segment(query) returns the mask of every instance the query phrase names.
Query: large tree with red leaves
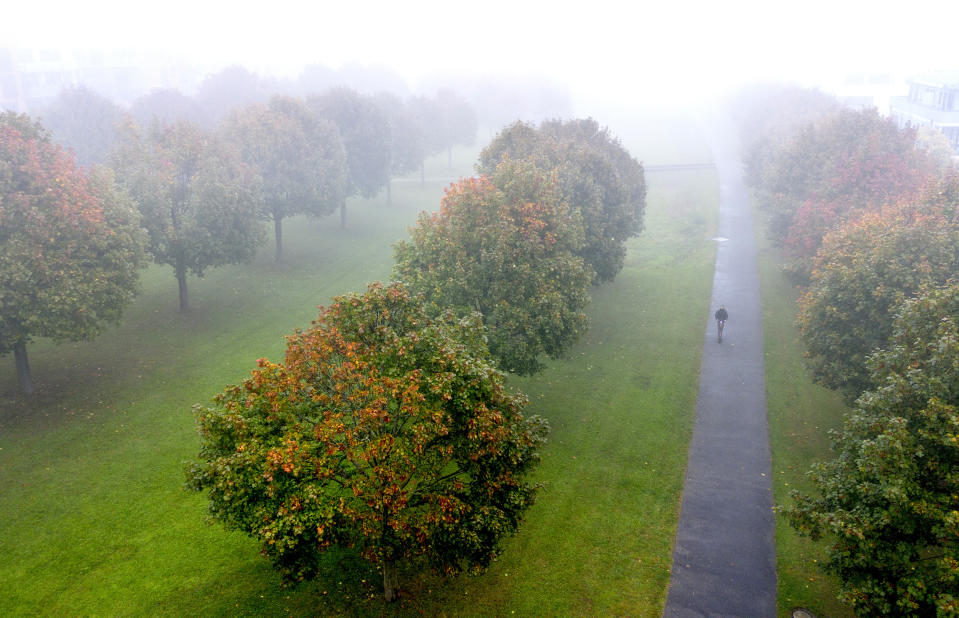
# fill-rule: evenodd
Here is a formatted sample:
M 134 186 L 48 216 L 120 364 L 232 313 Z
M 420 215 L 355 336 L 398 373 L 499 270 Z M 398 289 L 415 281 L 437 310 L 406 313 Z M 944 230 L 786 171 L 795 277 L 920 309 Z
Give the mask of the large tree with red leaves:
M 139 226 L 140 219 L 130 200 L 116 189 L 108 170 L 96 170 L 88 174 L 78 167 L 73 157 L 51 142 L 48 132 L 25 116 L 7 112 L 0 115 L 0 355 L 13 351 L 22 390 L 27 393 L 33 392 L 26 347 L 34 337 L 47 337 L 59 342 L 92 339 L 109 324 L 116 323 L 134 295 L 143 258 L 144 238 Z
M 924 152 L 915 148 L 915 131 L 898 129 L 890 120 L 881 117 L 873 110 L 841 110 L 824 115 L 795 131 L 789 139 L 767 153 L 761 176 L 757 180 L 761 205 L 771 214 L 770 231 L 776 240 L 783 243 L 797 273 L 808 277 L 815 256 L 826 233 L 835 227 L 866 212 L 877 211 L 885 205 L 913 200 L 935 171 L 934 166 Z

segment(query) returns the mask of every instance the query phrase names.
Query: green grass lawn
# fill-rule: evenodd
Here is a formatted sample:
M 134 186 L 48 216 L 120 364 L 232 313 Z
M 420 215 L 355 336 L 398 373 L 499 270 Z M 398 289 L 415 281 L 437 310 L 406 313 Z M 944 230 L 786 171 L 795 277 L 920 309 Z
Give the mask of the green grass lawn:
M 348 230 L 340 231 L 336 215 L 319 221 L 290 220 L 283 231 L 287 260 L 277 265 L 268 245 L 253 264 L 218 269 L 190 282 L 191 312 L 177 312 L 176 284 L 169 268 L 152 267 L 144 273 L 143 292 L 118 326 L 91 342 L 53 346 L 41 342 L 28 348 L 38 394 L 28 400 L 17 395 L 12 357 L 0 364 L 0 557 L 0 615 L 342 615 L 449 615 L 554 614 L 659 615 L 664 604 L 688 442 L 694 413 L 703 328 L 713 267 L 717 190 L 714 173 L 706 171 L 651 174 L 645 232 L 630 243 L 626 267 L 614 283 L 593 290 L 592 328 L 565 360 L 553 362 L 542 375 L 510 382 L 531 397 L 529 412 L 547 417 L 553 430 L 535 478 L 547 485 L 518 535 L 506 541 L 503 555 L 486 574 L 445 580 L 411 571 L 404 573 L 400 602 L 384 607 L 375 573 L 349 553 L 329 554 L 324 577 L 292 590 L 283 587 L 250 538 L 204 523 L 205 497 L 183 490 L 183 466 L 199 449 L 191 408 L 245 377 L 258 357 L 281 358 L 285 335 L 306 326 L 330 297 L 390 276 L 393 242 L 404 237 L 418 210 L 436 207 L 447 180 L 470 173 L 476 149 L 453 154 L 457 169 L 449 172 L 443 155 L 432 162 L 426 186 L 412 179 L 394 184 L 392 207 L 380 199 L 351 202 Z
M 813 383 L 803 363 L 798 329 L 795 325 L 798 291 L 785 276 L 782 269 L 783 260 L 779 251 L 768 244 L 761 225 L 757 225 L 757 239 L 759 247 L 759 267 L 762 292 L 767 404 L 770 429 L 775 500 L 777 504 L 789 504 L 791 490 L 812 491 L 812 485 L 805 476 L 812 463 L 831 458 L 828 430 L 839 427 L 846 408 L 837 394 Z M 781 516 L 776 518 L 776 532 L 778 571 L 778 603 L 780 616 L 789 616 L 792 609 L 803 606 L 818 616 L 841 617 L 853 614 L 836 599 L 838 584 L 833 578 L 825 576 L 819 567 L 825 556 L 822 546 L 798 535 Z M 762 215 L 754 211 L 754 217 L 760 224 Z

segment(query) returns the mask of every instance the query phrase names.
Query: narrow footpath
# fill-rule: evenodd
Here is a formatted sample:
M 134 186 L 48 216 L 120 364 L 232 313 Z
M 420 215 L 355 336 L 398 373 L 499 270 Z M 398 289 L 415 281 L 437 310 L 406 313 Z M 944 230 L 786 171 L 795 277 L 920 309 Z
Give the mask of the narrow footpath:
M 768 426 L 766 412 L 762 323 L 754 231 L 740 163 L 736 154 L 716 147 L 714 155 L 720 182 L 720 211 L 718 244 L 710 312 L 706 324 L 695 424 L 690 448 L 679 524 L 674 547 L 670 584 L 664 615 L 668 617 L 711 616 L 775 617 L 776 613 L 776 567 Z M 718 342 L 712 313 L 724 304 L 729 314 L 722 343 Z

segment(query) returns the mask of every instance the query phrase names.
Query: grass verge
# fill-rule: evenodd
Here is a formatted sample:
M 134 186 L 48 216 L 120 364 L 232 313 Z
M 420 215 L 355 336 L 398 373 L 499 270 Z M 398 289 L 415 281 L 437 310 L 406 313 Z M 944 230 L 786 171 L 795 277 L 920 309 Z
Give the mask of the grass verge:
M 29 400 L 18 396 L 10 358 L 0 369 L 0 551 L 0 614 L 135 615 L 420 615 L 563 614 L 660 615 L 665 597 L 688 442 L 694 414 L 702 330 L 712 273 L 716 206 L 716 178 L 711 172 L 677 172 L 651 177 L 645 233 L 630 244 L 626 268 L 614 283 L 593 290 L 592 329 L 565 360 L 554 363 L 539 377 L 512 382 L 533 399 L 529 411 L 547 417 L 553 431 L 536 478 L 547 486 L 518 535 L 507 542 L 502 558 L 485 574 L 446 581 L 408 571 L 403 598 L 387 608 L 380 600 L 376 573 L 348 553 L 329 554 L 323 577 L 293 590 L 284 588 L 249 538 L 204 524 L 204 498 L 182 490 L 184 465 L 199 449 L 190 407 L 244 377 L 258 357 L 280 358 L 284 335 L 308 324 L 328 298 L 389 276 L 392 242 L 401 238 L 419 210 L 437 206 L 443 183 L 396 182 L 391 207 L 378 200 L 351 203 L 349 230 L 339 231 L 337 218 L 291 221 L 285 231 L 286 261 L 275 264 L 268 246 L 253 264 L 218 269 L 191 284 L 192 311 L 182 316 L 176 309 L 176 287 L 169 269 L 155 267 L 144 273 L 144 291 L 119 325 L 93 342 L 56 346 L 41 343 L 29 348 L 39 394 Z
M 763 311 L 763 326 L 768 417 L 769 421 L 775 503 L 780 505 L 789 503 L 791 490 L 810 492 L 814 488 L 805 475 L 812 464 L 832 457 L 828 431 L 840 427 L 843 415 L 847 409 L 839 395 L 813 383 L 803 361 L 803 350 L 796 324 L 798 291 L 784 275 L 782 254 L 768 242 L 762 224 L 762 214 L 754 210 L 753 216 L 756 222 L 760 280 Z M 782 516 L 776 516 L 776 535 L 778 579 L 778 611 L 780 616 L 789 616 L 795 607 L 807 608 L 817 616 L 839 617 L 852 615 L 849 609 L 837 600 L 838 582 L 819 568 L 825 558 L 824 545 L 799 536 Z

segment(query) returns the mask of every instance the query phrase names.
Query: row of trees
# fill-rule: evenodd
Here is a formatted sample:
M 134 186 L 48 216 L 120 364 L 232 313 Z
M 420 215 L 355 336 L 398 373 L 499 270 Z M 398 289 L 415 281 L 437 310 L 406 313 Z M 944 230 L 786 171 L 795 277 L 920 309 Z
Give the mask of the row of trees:
M 250 379 L 218 396 L 213 407 L 197 410 L 203 441 L 202 460 L 188 474 L 194 488 L 210 490 L 211 515 L 260 539 L 276 566 L 293 582 L 317 572 L 321 550 L 332 545 L 352 546 L 383 569 L 385 596 L 394 597 L 396 562 L 422 558 L 445 572 L 488 565 L 502 537 L 514 530 L 537 489 L 525 479 L 547 430 L 543 421 L 522 417 L 523 399 L 504 390 L 502 370 L 531 374 L 543 368 L 542 357 L 560 357 L 585 329 L 590 284 L 611 280 L 622 267 L 625 240 L 640 231 L 646 188 L 641 165 L 592 120 L 508 126 L 483 153 L 478 176 L 451 185 L 437 214 L 422 216 L 409 242 L 397 246 L 396 284 L 372 284 L 365 294 L 336 298 L 310 330 L 292 336 L 284 364 L 261 363 Z M 25 345 L 35 336 L 69 340 L 90 338 L 117 320 L 136 292 L 138 270 L 147 256 L 172 267 L 179 283 L 181 308 L 187 309 L 187 274 L 251 258 L 265 236 L 260 220 L 272 220 L 280 257 L 283 219 L 294 214 L 321 215 L 341 206 L 346 195 L 373 190 L 399 158 L 377 139 L 399 123 L 371 116 L 386 106 L 338 89 L 303 101 L 281 97 L 236 109 L 211 132 L 184 120 L 142 127 L 126 118 L 107 166 L 81 167 L 41 126 L 22 114 L 0 115 L 2 270 L 2 353 L 13 349 L 24 391 L 31 391 Z
M 182 118 L 153 118 L 146 127 L 110 111 L 112 104 L 83 89 L 63 93 L 57 114 L 61 134 L 74 137 L 89 164 L 106 158 L 107 166 L 90 165 L 88 172 L 39 125 L 23 115 L 4 113 L 0 120 L 5 140 L 2 226 L 5 287 L 3 292 L 4 334 L 0 354 L 13 350 L 23 391 L 33 392 L 25 346 L 38 335 L 59 341 L 90 339 L 118 317 L 135 292 L 137 275 L 146 248 L 156 263 L 171 266 L 178 283 L 180 310 L 188 310 L 188 275 L 202 276 L 208 268 L 249 261 L 266 238 L 261 221 L 273 223 L 277 261 L 283 256 L 282 225 L 285 218 L 297 215 L 320 217 L 340 209 L 342 226 L 346 226 L 346 199 L 354 194 L 370 198 L 389 185 L 390 177 L 420 168 L 425 158 L 456 143 L 471 141 L 475 133 L 468 105 L 449 92 L 435 100 L 404 101 L 385 95 L 373 98 L 341 88 L 300 100 L 282 96 L 236 108 L 211 131 Z M 105 228 L 82 227 L 72 242 L 55 230 L 68 224 L 78 209 L 132 208 L 137 212 L 120 220 L 104 219 Z M 117 254 L 91 249 L 90 255 L 70 254 L 75 246 L 95 247 L 114 225 L 142 227 L 146 233 L 119 233 L 127 243 Z M 81 293 L 65 294 L 67 279 L 77 285 L 85 278 L 69 274 L 102 272 L 97 285 Z M 68 177 L 74 179 L 73 196 L 56 197 Z M 459 113 L 455 130 L 442 120 Z M 104 284 L 112 276 L 123 278 L 123 285 Z M 132 260 L 120 264 L 121 252 Z M 28 212 L 44 219 L 31 221 Z
M 317 86 L 302 92 L 290 92 L 277 83 L 261 78 L 241 67 L 230 67 L 207 78 L 193 97 L 172 88 L 156 89 L 136 99 L 126 108 L 85 86 L 66 88 L 47 106 L 34 112 L 51 133 L 55 141 L 74 151 L 80 164 L 86 167 L 107 162 L 121 135 L 120 127 L 128 115 L 140 126 L 149 127 L 155 122 L 171 124 L 177 121 L 187 121 L 207 131 L 212 131 L 237 109 L 257 104 L 264 105 L 277 96 L 307 99 L 319 93 L 347 91 L 375 105 L 378 111 L 376 122 L 382 123 L 385 115 L 393 132 L 386 138 L 394 142 L 401 152 L 422 150 L 424 157 L 450 150 L 457 145 L 472 145 L 477 131 L 478 120 L 476 107 L 450 88 L 438 88 L 434 96 L 408 96 L 404 98 L 383 90 L 365 93 L 326 79 L 307 80 Z M 416 171 L 418 162 L 409 171 Z M 351 124 L 360 118 L 350 118 Z
M 830 538 L 828 569 L 840 576 L 843 597 L 861 615 L 955 613 L 959 574 L 959 443 L 959 370 L 956 332 L 959 259 L 959 176 L 948 157 L 939 156 L 933 139 L 917 140 L 914 130 L 900 130 L 873 110 L 851 111 L 816 93 L 785 89 L 766 93 L 746 115 L 743 136 L 747 178 L 771 220 L 770 233 L 792 261 L 789 267 L 803 288 L 798 315 L 809 367 L 816 382 L 839 391 L 855 406 L 841 430 L 833 435 L 834 460 L 816 465 L 810 473 L 819 495 L 794 494 L 795 502 L 783 511 L 800 533 Z M 777 100 L 795 104 L 772 111 Z
M 260 361 L 251 378 L 217 396 L 212 407 L 197 407 L 202 444 L 200 460 L 186 472 L 192 488 L 208 492 L 212 517 L 261 541 L 263 552 L 290 583 L 316 576 L 325 550 L 333 546 L 354 548 L 382 571 L 385 600 L 395 599 L 397 562 L 421 560 L 444 573 L 485 568 L 494 557 L 501 539 L 516 529 L 537 488 L 526 480 L 548 429 L 542 419 L 522 417 L 525 400 L 504 390 L 502 370 L 530 375 L 543 367 L 541 356 L 559 357 L 586 328 L 585 308 L 591 282 L 611 279 L 622 266 L 623 241 L 640 230 L 646 191 L 642 166 L 591 119 L 507 127 L 482 154 L 478 175 L 449 186 L 438 212 L 422 214 L 410 240 L 396 245 L 395 283 L 370 285 L 364 294 L 337 297 L 308 331 L 290 336 L 284 363 Z M 618 243 L 588 237 L 587 228 L 608 229 L 616 221 L 627 229 Z

